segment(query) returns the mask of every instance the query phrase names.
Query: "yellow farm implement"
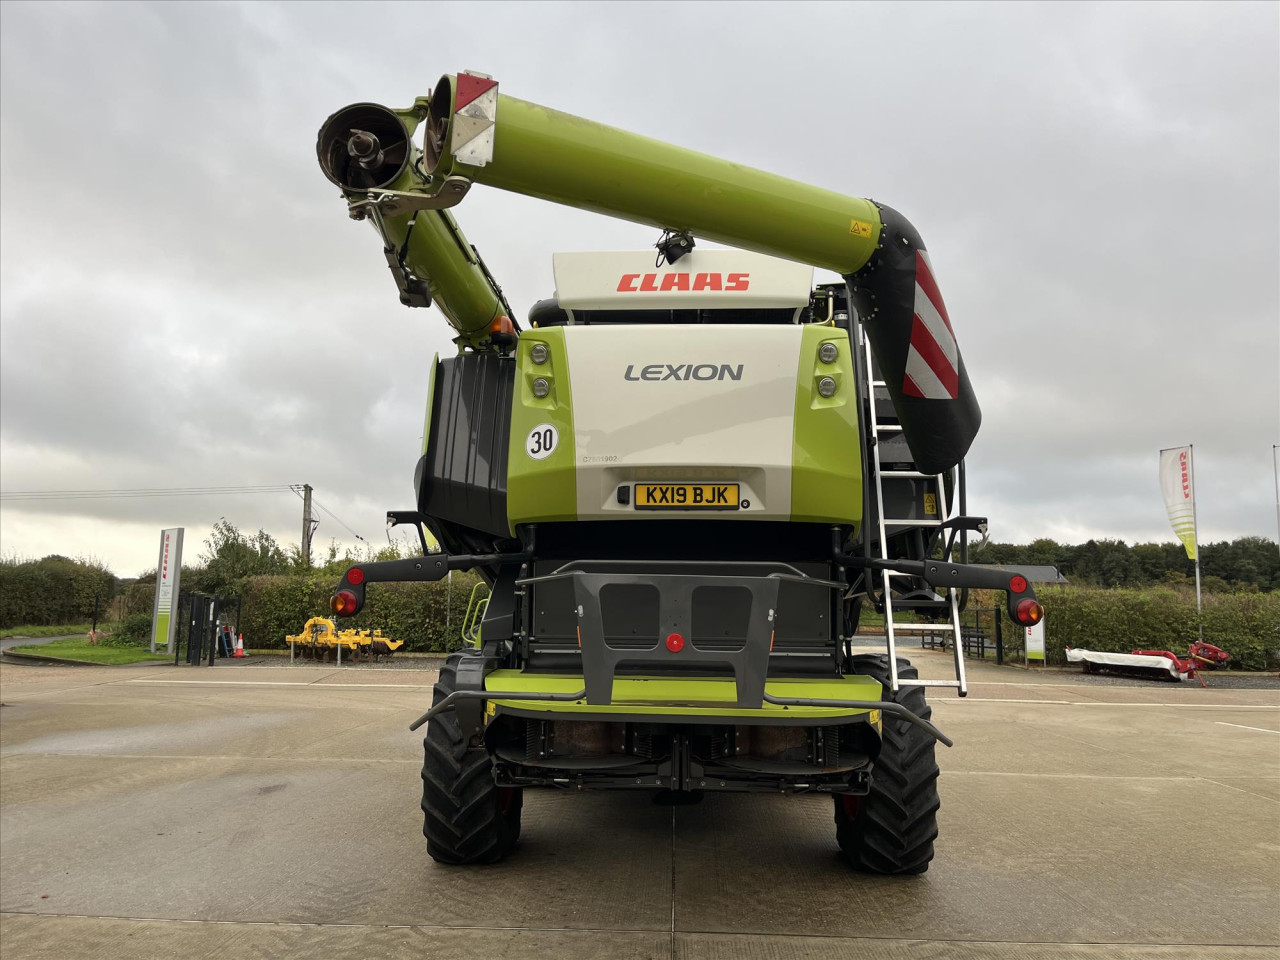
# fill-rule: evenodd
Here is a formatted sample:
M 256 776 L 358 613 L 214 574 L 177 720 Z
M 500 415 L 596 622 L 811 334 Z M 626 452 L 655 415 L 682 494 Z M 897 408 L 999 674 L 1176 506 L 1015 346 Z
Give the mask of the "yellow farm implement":
M 292 660 L 296 655 L 308 660 L 346 662 L 372 661 L 389 656 L 404 646 L 404 640 L 394 640 L 384 637 L 380 629 L 368 630 L 347 629 L 339 632 L 333 621 L 326 618 L 315 617 L 308 620 L 299 634 L 286 637 Z

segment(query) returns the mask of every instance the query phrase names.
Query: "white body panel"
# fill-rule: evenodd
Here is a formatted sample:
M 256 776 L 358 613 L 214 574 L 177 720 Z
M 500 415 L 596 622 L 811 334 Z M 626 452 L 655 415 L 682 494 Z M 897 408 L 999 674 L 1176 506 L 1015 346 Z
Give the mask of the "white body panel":
M 554 253 L 553 266 L 558 304 L 566 310 L 625 309 L 803 308 L 809 304 L 813 280 L 813 267 L 760 254 L 734 250 L 694 250 L 673 264 L 662 263 L 655 267 L 654 253 L 645 251 L 572 253 Z
M 787 325 L 627 325 L 568 327 L 565 331 L 573 400 L 577 466 L 577 506 L 579 519 L 620 519 L 640 513 L 630 504 L 618 504 L 618 486 L 639 481 L 737 482 L 746 508 L 705 515 L 728 519 L 790 519 L 795 404 L 802 327 Z M 690 510 L 645 511 L 645 518 L 690 517 Z

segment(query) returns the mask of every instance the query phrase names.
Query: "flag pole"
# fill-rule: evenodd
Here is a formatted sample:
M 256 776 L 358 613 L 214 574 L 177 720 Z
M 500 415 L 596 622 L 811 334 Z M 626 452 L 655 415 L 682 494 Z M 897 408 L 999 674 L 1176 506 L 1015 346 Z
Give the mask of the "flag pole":
M 1277 525 L 1278 539 L 1278 544 L 1280 544 L 1280 445 L 1273 443 L 1273 470 L 1275 478 L 1276 492 Z
M 1198 520 L 1194 489 L 1193 446 L 1189 445 L 1160 449 L 1160 484 L 1171 526 L 1177 538 L 1181 541 L 1189 559 L 1194 561 L 1198 634 L 1203 642 L 1203 626 L 1202 581 L 1198 537 Z M 1188 525 L 1191 533 L 1190 543 L 1187 542 Z M 1187 518 L 1188 502 L 1191 516 Z
M 1201 573 L 1198 540 L 1198 519 L 1196 511 L 1196 501 L 1194 495 L 1195 472 L 1194 467 L 1194 445 L 1188 444 L 1188 456 L 1190 472 L 1192 479 L 1192 490 L 1193 538 L 1195 545 L 1195 571 L 1196 583 L 1197 617 L 1200 642 L 1204 640 L 1201 587 Z

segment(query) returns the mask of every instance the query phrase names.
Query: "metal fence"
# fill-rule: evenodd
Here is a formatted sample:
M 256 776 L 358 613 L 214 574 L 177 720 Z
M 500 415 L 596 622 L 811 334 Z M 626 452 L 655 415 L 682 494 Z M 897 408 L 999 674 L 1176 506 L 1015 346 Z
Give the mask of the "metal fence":
M 185 661 L 192 665 L 214 665 L 216 657 L 229 655 L 229 651 L 219 651 L 218 634 L 223 624 L 232 626 L 233 636 L 238 635 L 241 611 L 241 597 L 225 598 L 212 595 L 194 593 L 179 595 L 179 623 L 186 623 L 185 650 Z M 178 665 L 183 653 L 183 638 L 180 633 L 175 637 L 174 650 L 174 663 Z
M 960 616 L 962 650 L 967 658 L 991 660 L 998 664 L 1013 663 L 1026 665 L 1024 631 L 1008 620 L 1002 607 L 988 608 L 969 608 L 961 611 Z M 925 631 L 920 634 L 922 648 L 949 649 L 954 641 L 951 632 L 940 630 L 936 632 Z

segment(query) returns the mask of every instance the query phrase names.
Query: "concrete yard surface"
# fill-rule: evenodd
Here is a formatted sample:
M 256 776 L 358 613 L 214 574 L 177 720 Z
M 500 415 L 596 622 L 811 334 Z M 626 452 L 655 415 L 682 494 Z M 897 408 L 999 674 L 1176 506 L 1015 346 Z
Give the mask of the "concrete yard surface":
M 521 844 L 504 865 L 467 868 L 439 867 L 426 856 L 419 814 L 421 739 L 406 728 L 431 699 L 432 668 L 379 671 L 335 666 L 58 667 L 5 664 L 0 669 L 0 947 L 4 960 L 140 957 L 761 958 L 1219 958 L 1280 956 L 1280 691 L 1142 682 L 1093 684 L 1078 675 L 974 664 L 969 698 L 932 690 L 933 719 L 957 744 L 940 750 L 942 807 L 936 859 L 923 877 L 883 878 L 850 872 L 837 853 L 830 798 L 712 794 L 697 806 L 659 807 L 644 793 L 526 791 Z M 945 676 L 949 658 L 939 652 L 909 651 L 926 676 Z

